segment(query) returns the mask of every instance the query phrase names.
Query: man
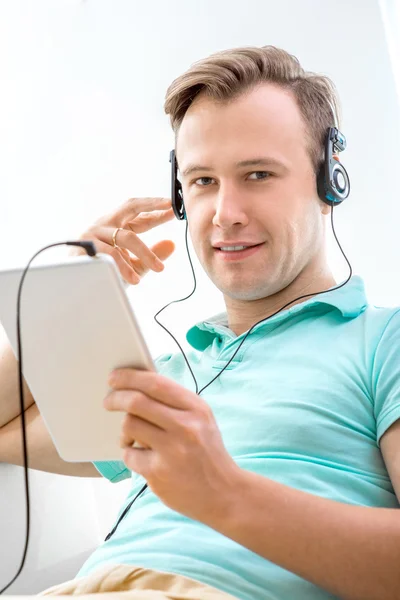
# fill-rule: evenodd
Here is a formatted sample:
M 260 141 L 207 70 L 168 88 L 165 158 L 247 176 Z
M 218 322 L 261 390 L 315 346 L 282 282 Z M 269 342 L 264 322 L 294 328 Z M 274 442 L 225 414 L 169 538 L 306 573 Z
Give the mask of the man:
M 132 499 L 148 484 L 131 508 L 122 506 L 114 533 L 94 552 L 73 581 L 48 589 L 43 595 L 130 591 L 131 598 L 289 599 L 394 599 L 400 583 L 400 413 L 399 310 L 368 305 L 361 277 L 353 277 L 339 290 L 327 262 L 325 249 L 326 219 L 332 209 L 317 196 L 316 176 L 323 157 L 323 142 L 327 127 L 333 126 L 337 102 L 333 84 L 323 77 L 304 72 L 296 59 L 281 49 L 269 47 L 226 50 L 197 63 L 168 88 L 165 108 L 176 134 L 176 152 L 188 225 L 195 250 L 205 271 L 224 297 L 227 312 L 198 323 L 186 333 L 193 350 L 187 356 L 191 370 L 180 352 L 158 356 L 156 374 L 127 369 L 117 370 L 109 382 L 113 390 L 103 403 L 106 409 L 126 412 L 121 434 L 124 462 L 95 463 L 96 471 L 115 482 L 132 476 Z M 167 239 L 148 250 L 136 235 L 173 217 L 169 200 L 133 199 L 95 224 L 81 238 L 94 240 L 99 250 L 113 254 L 125 280 L 135 285 L 149 268 L 157 270 L 156 255 L 164 261 L 174 249 Z M 94 465 L 68 465 L 56 457 L 47 440 L 50 471 L 94 476 Z M 0 458 L 19 464 L 14 450 L 1 450 L 13 440 L 9 421 L 0 431 Z M 35 445 L 46 438 L 42 425 Z M 6 366 L 2 366 L 0 381 L 6 383 Z M 146 221 L 141 212 L 157 211 Z M 135 439 L 143 448 L 131 448 Z M 44 468 L 36 455 L 36 468 Z

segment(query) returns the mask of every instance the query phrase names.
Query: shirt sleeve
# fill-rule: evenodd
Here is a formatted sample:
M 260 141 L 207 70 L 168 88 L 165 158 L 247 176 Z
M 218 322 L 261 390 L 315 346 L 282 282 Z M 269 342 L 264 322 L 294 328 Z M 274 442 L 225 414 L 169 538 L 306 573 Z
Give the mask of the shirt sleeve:
M 131 471 L 128 469 L 123 461 L 97 461 L 92 463 L 102 476 L 114 483 L 127 479 L 131 476 Z
M 376 348 L 375 353 L 372 370 L 372 386 L 377 433 L 377 443 L 380 448 L 380 439 L 385 432 L 396 420 L 400 418 L 400 309 L 397 309 L 390 318 L 383 331 Z
M 92 463 L 101 475 L 113 483 L 116 483 L 122 481 L 131 477 L 132 473 L 126 466 L 123 461 L 96 461 Z M 152 360 L 154 360 L 157 372 L 159 372 L 172 356 L 170 353 L 165 353 Z

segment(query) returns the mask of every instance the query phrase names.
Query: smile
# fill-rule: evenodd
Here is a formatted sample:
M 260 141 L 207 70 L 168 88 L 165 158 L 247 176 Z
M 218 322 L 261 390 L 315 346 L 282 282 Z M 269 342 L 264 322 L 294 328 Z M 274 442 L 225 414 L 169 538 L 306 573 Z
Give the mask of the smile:
M 264 243 L 242 250 L 236 251 L 226 251 L 216 248 L 215 251 L 218 256 L 223 260 L 228 261 L 233 261 L 242 260 L 255 254 L 264 244 Z

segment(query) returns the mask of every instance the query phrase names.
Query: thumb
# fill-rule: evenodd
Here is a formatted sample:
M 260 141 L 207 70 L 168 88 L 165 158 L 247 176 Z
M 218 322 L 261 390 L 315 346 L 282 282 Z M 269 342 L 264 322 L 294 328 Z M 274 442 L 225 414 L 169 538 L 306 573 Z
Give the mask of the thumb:
M 172 240 L 163 240 L 158 242 L 150 248 L 152 252 L 154 252 L 161 261 L 163 261 L 170 257 L 175 250 L 176 246 Z

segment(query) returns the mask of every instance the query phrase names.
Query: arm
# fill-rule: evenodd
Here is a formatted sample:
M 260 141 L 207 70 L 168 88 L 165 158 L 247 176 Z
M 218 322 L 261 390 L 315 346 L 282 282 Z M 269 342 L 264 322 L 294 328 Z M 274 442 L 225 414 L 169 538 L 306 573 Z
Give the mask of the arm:
M 80 477 L 102 477 L 92 463 L 85 462 L 81 463 L 63 461 L 56 449 L 42 417 L 39 412 L 36 402 L 25 411 L 25 417 L 27 437 L 28 464 L 29 468 L 56 474 Z M 23 454 L 21 417 L 19 416 L 0 429 L 0 462 L 23 466 Z
M 23 466 L 23 455 L 17 362 L 3 330 L 0 326 L 0 462 Z M 30 468 L 59 474 L 75 476 L 100 477 L 99 473 L 92 463 L 78 463 L 66 462 L 60 457 L 28 387 L 24 381 L 24 400 L 27 435 L 28 459 Z
M 400 597 L 400 509 L 365 507 L 342 503 L 301 491 L 239 467 L 227 450 L 214 416 L 208 404 L 198 395 L 161 374 L 129 368 L 115 369 L 109 376 L 110 394 L 103 400 L 106 410 L 127 412 L 129 418 L 124 421 L 120 443 L 124 451 L 124 461 L 128 468 L 144 477 L 152 491 L 170 508 L 188 517 L 201 522 L 255 553 L 344 600 L 393 600 Z M 140 441 L 147 449 L 131 448 L 134 440 Z
M 19 394 L 18 375 L 17 362 L 14 354 L 10 346 L 5 332 L 0 323 L 0 428 L 16 418 L 20 413 Z M 24 403 L 25 409 L 34 404 L 34 400 L 28 387 L 24 379 Z
M 345 600 L 393 600 L 400 597 L 400 510 L 392 509 L 354 506 L 315 496 L 239 468 L 233 490 L 216 519 L 209 525 L 221 533 L 265 558 Z

